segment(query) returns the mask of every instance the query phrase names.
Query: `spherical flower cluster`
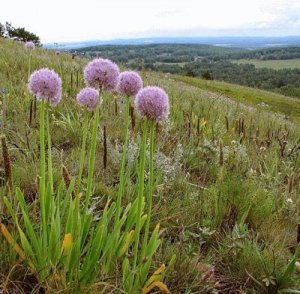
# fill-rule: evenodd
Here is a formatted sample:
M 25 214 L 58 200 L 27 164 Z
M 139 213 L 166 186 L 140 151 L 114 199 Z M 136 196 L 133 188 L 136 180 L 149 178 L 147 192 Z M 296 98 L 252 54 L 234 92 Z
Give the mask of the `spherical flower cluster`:
M 44 99 L 49 101 L 51 105 L 57 105 L 61 99 L 62 86 L 62 82 L 60 78 L 56 72 L 47 68 L 42 68 L 42 69 L 34 71 L 31 75 L 29 79 L 29 91 L 39 100 Z
M 132 71 L 126 71 L 121 73 L 119 77 L 119 81 L 117 87 L 118 92 L 121 94 L 129 96 L 135 96 L 142 87 L 143 83 L 141 78 L 136 72 Z
M 117 65 L 111 61 L 107 59 L 98 58 L 93 60 L 88 64 L 84 70 L 84 75 L 85 83 L 89 86 L 96 88 L 100 88 L 102 90 L 109 91 L 113 90 L 117 86 L 119 74 L 119 69 Z
M 82 105 L 87 107 L 90 110 L 92 110 L 96 108 L 98 99 L 99 99 L 99 92 L 95 89 L 87 87 L 83 89 L 78 93 L 77 98 L 78 103 Z
M 143 117 L 145 117 L 151 120 L 154 120 L 158 122 L 161 122 L 167 119 L 169 112 L 169 100 L 168 96 L 164 90 L 158 87 L 152 86 L 148 86 L 139 91 L 135 99 L 135 106 L 139 114 Z
M 26 49 L 31 50 L 35 49 L 35 45 L 34 42 L 30 41 L 26 42 L 24 46 L 25 46 Z

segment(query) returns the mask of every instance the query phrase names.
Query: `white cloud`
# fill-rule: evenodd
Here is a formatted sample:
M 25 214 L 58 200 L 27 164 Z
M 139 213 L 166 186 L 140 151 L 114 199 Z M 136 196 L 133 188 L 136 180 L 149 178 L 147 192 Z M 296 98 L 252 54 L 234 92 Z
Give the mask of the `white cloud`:
M 1 3 L 0 21 L 10 21 L 16 26 L 24 26 L 39 35 L 43 42 L 52 41 L 63 41 L 95 39 L 105 39 L 162 35 L 218 35 L 222 34 L 275 35 L 300 34 L 300 4 L 299 0 L 213 0 L 111 0 L 107 1 L 99 0 L 72 1 L 68 0 L 29 0 L 23 1 L 12 0 Z

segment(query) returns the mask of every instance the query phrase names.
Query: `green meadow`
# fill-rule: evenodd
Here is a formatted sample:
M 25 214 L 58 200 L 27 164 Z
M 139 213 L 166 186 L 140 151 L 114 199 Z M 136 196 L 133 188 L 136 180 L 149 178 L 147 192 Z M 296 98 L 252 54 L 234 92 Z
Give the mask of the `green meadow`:
M 29 53 L 22 44 L 0 38 L 0 84 L 1 112 L 0 207 L 0 293 L 229 293 L 300 293 L 299 241 L 300 173 L 300 103 L 297 99 L 269 92 L 222 82 L 147 71 L 139 71 L 145 85 L 155 85 L 165 89 L 170 101 L 170 113 L 167 122 L 153 126 L 155 132 L 147 138 L 143 122 L 132 107 L 128 132 L 124 128 L 128 122 L 125 115 L 127 103 L 115 92 L 103 93 L 103 101 L 99 108 L 99 117 L 91 111 L 85 116 L 76 101 L 76 95 L 84 86 L 83 71 L 89 60 L 39 48 Z M 30 72 L 45 67 L 53 68 L 63 80 L 63 100 L 55 107 L 46 110 L 46 149 L 44 161 L 41 143 L 42 104 L 29 94 L 27 83 Z M 88 122 L 86 154 L 83 164 L 82 177 L 78 177 L 82 150 L 82 131 Z M 151 212 L 149 239 L 144 247 L 146 219 Z M 47 168 L 47 185 L 43 188 L 42 168 Z M 148 210 L 147 195 L 153 193 L 152 211 Z M 127 142 L 128 146 L 124 158 L 123 148 Z M 151 147 L 155 140 L 155 153 Z

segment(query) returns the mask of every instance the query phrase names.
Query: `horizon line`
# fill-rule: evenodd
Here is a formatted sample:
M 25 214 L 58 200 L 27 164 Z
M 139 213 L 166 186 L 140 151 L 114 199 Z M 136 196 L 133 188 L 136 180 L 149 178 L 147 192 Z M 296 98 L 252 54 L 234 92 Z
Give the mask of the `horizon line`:
M 95 42 L 111 42 L 116 41 L 137 40 L 158 39 L 178 39 L 182 38 L 186 39 L 207 38 L 205 39 L 220 38 L 240 38 L 238 39 L 245 38 L 243 39 L 252 38 L 272 38 L 276 39 L 285 38 L 300 38 L 300 34 L 298 35 L 279 35 L 281 36 L 275 35 L 277 36 L 271 35 L 246 35 L 248 36 L 237 35 L 209 36 L 202 35 L 200 36 L 181 36 L 183 35 L 175 36 L 163 36 L 135 37 L 131 37 L 104 39 L 84 39 L 80 40 L 62 41 L 47 41 L 42 44 L 48 45 L 53 44 L 67 44 L 74 43 Z

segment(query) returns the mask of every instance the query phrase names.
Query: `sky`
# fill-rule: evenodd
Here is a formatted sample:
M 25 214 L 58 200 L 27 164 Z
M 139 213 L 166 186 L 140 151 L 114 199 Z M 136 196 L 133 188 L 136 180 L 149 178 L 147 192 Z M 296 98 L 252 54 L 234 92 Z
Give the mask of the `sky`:
M 72 0 L 11 0 L 1 1 L 0 10 L 0 23 L 11 22 L 14 27 L 24 27 L 38 35 L 43 43 L 94 40 L 108 40 L 120 38 L 160 37 L 197 36 L 277 36 L 300 35 L 300 0 L 105 0 Z

